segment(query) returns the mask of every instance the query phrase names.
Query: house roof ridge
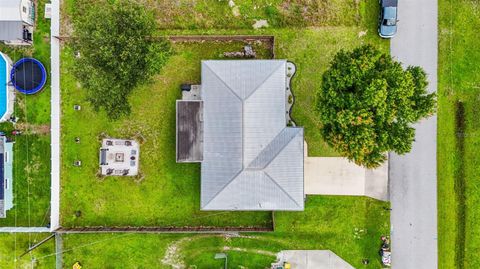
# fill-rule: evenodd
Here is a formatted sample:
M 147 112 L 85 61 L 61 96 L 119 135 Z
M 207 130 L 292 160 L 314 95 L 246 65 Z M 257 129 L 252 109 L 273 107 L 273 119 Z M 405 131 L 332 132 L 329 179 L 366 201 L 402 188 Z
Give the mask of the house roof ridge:
M 272 68 L 272 70 L 265 78 L 262 82 L 258 84 L 256 88 L 247 96 L 243 99 L 243 102 L 246 102 L 253 94 L 271 78 L 273 74 L 285 64 L 285 62 L 279 61 L 278 62 L 278 66 Z
M 298 204 L 296 200 L 279 184 L 278 183 L 276 180 L 265 171 L 262 171 L 270 180 L 273 184 L 277 186 L 285 195 L 299 207 L 303 207 L 299 204 Z
M 250 163 L 247 167 L 246 169 L 251 170 L 263 170 L 267 168 L 278 156 L 293 140 L 299 133 L 302 128 L 298 127 L 290 127 L 286 126 L 277 134 L 263 150 L 259 152 L 259 153 Z M 287 130 L 291 130 L 294 129 L 298 129 L 297 131 L 290 136 L 289 137 L 288 141 L 285 142 L 281 147 L 266 163 L 261 166 L 263 167 L 256 167 L 258 168 L 252 167 L 255 165 L 254 162 L 258 162 L 259 157 L 263 154 L 268 150 L 270 149 L 270 145 L 275 141 Z
M 216 78 L 224 84 L 234 95 L 235 96 L 242 102 L 242 106 L 243 104 L 243 99 L 229 86 L 227 82 L 226 82 L 209 66 L 207 61 L 204 61 L 206 67 L 214 74 Z
M 210 203 L 225 189 L 237 178 L 241 175 L 244 170 L 243 166 L 242 169 L 241 169 L 220 189 L 203 205 L 202 208 L 206 207 Z
M 276 139 L 279 135 L 287 129 L 291 130 L 292 128 L 297 130 L 275 155 L 272 158 L 265 166 L 260 169 L 257 169 L 249 167 L 243 167 L 219 190 L 201 207 L 206 207 L 211 202 L 221 193 L 232 183 L 245 171 L 253 171 L 251 170 L 261 171 L 266 174 L 269 179 L 275 183 L 281 190 L 287 194 L 289 198 L 293 200 L 298 206 L 300 206 L 286 191 L 286 190 L 277 183 L 273 177 L 268 174 L 265 170 L 278 156 L 294 139 L 300 132 L 304 128 L 300 127 L 286 127 L 280 131 L 277 135 L 271 142 Z M 258 154 L 259 156 L 268 146 L 267 147 Z M 252 162 L 256 160 L 254 159 Z

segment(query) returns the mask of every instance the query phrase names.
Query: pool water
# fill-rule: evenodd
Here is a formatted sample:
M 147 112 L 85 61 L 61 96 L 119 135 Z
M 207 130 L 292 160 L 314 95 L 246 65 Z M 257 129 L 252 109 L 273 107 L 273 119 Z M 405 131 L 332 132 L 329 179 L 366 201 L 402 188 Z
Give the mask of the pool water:
M 0 121 L 2 121 L 7 120 L 3 117 L 5 117 L 7 113 L 8 101 L 8 80 L 10 71 L 8 62 L 5 56 L 1 53 L 0 54 Z

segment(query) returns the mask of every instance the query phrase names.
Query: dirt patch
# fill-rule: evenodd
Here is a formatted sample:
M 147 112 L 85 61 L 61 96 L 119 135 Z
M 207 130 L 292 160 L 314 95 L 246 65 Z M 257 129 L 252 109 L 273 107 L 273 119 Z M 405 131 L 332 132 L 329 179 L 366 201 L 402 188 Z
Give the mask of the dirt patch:
M 73 33 L 73 27 L 69 12 L 68 13 L 67 7 L 64 2 L 66 1 L 62 0 L 60 2 L 61 11 L 60 14 L 61 17 L 60 18 L 61 23 L 60 26 L 60 36 L 71 36 Z
M 201 235 L 190 237 L 186 237 L 173 242 L 168 246 L 165 252 L 164 256 L 161 260 L 162 264 L 170 266 L 175 269 L 183 269 L 187 268 L 184 260 L 182 252 L 184 245 L 195 240 L 211 237 L 223 237 L 227 241 L 232 239 L 230 238 L 239 238 L 258 239 L 255 236 L 241 235 L 237 233 L 226 233 L 224 234 L 209 234 Z M 268 251 L 260 250 L 239 248 L 235 248 L 224 246 L 223 250 L 227 251 L 227 250 L 260 254 L 270 256 L 276 256 L 276 253 Z
M 264 19 L 259 19 L 261 20 L 255 20 L 255 23 L 251 26 L 255 29 L 266 28 L 269 26 L 268 21 Z
M 181 245 L 187 242 L 189 242 L 193 240 L 192 236 L 187 238 L 183 238 L 179 240 L 175 241 L 168 246 L 163 258 L 161 261 L 164 265 L 166 265 L 170 266 L 175 269 L 182 269 L 186 268 L 186 266 L 181 253 L 182 247 Z
M 21 131 L 25 134 L 32 134 L 41 135 L 45 135 L 50 133 L 50 125 L 45 124 L 43 125 L 36 125 L 28 123 L 17 123 L 16 125 L 16 129 Z
M 224 246 L 223 249 L 225 251 L 236 251 L 240 252 L 253 253 L 267 256 L 271 256 L 276 257 L 276 253 L 270 251 L 251 249 L 247 249 L 243 248 L 233 247 Z

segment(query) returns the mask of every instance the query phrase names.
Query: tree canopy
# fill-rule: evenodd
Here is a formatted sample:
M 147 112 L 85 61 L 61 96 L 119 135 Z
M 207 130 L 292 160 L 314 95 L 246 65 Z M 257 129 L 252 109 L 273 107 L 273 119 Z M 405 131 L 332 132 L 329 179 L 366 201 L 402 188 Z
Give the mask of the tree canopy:
M 128 96 L 135 87 L 147 81 L 163 67 L 171 54 L 171 48 L 169 42 L 163 38 L 153 38 L 156 28 L 156 22 L 152 13 L 136 2 L 128 0 L 106 1 L 87 1 L 80 7 L 73 24 L 74 30 L 73 46 L 80 56 L 75 62 L 75 75 L 87 91 L 89 100 L 97 110 L 103 108 L 110 118 L 117 118 L 130 112 L 130 106 L 128 102 Z
M 326 142 L 342 155 L 360 165 L 370 168 L 379 167 L 386 159 L 386 152 L 393 151 L 400 155 L 410 152 L 415 135 L 415 129 L 410 125 L 435 113 L 436 101 L 435 94 L 429 94 L 426 89 L 428 84 L 426 74 L 421 67 L 410 66 L 404 70 L 399 62 L 395 61 L 389 56 L 369 45 L 365 45 L 350 51 L 342 50 L 335 55 L 328 70 L 323 74 L 323 82 L 317 97 L 317 106 L 322 124 L 322 135 Z

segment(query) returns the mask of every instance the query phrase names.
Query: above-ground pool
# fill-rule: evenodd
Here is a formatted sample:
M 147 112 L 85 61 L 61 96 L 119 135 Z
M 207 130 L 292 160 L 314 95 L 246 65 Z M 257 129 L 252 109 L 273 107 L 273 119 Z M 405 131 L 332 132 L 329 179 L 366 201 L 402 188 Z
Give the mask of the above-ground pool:
M 9 118 L 13 111 L 13 107 L 14 95 L 13 91 L 9 85 L 8 86 L 9 79 L 11 62 L 9 58 L 4 54 L 0 52 L 0 122 L 5 121 Z
M 13 69 L 12 67 L 10 78 L 13 85 L 17 90 L 23 93 L 28 95 L 37 93 L 45 86 L 47 74 L 45 68 L 41 62 L 35 59 L 31 58 L 23 58 L 14 64 Z

